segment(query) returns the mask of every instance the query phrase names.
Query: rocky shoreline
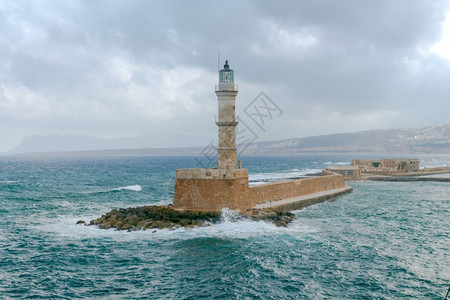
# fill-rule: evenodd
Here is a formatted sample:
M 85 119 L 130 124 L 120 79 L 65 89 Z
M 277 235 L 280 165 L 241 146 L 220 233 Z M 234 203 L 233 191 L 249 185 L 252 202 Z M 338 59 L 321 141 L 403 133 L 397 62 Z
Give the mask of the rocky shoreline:
M 96 226 L 101 229 L 111 229 L 133 231 L 142 230 L 163 229 L 191 228 L 209 226 L 222 222 L 222 212 L 207 212 L 188 210 L 177 210 L 170 206 L 144 206 L 142 207 L 114 209 L 99 218 L 92 220 L 87 224 L 84 220 L 79 220 L 76 224 L 83 224 L 89 226 Z M 269 209 L 253 209 L 245 213 L 239 214 L 242 218 L 257 221 L 263 220 L 272 222 L 277 226 L 286 226 L 295 219 L 295 215 L 290 212 L 279 212 Z

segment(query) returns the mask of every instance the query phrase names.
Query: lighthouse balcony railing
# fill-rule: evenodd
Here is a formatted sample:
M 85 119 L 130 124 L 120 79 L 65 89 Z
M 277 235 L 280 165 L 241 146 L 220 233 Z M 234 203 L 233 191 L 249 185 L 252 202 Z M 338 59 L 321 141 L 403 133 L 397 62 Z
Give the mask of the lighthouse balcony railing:
M 221 91 L 238 91 L 238 84 L 234 83 L 220 83 L 215 85 L 215 90 L 216 92 Z

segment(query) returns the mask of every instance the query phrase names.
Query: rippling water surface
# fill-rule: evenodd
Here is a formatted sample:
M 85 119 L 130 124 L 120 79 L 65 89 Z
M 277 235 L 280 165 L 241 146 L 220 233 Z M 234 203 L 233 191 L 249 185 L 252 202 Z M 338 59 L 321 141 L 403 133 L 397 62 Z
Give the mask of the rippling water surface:
M 225 211 L 222 223 L 205 228 L 127 232 L 100 229 L 74 224 L 79 219 L 89 221 L 114 208 L 170 203 L 173 196 L 174 172 L 176 168 L 196 167 L 194 158 L 147 157 L 131 158 L 59 158 L 51 159 L 2 157 L 0 163 L 0 298 L 72 299 L 77 298 L 106 299 L 235 299 L 402 299 L 443 299 L 450 283 L 450 184 L 446 182 L 351 182 L 353 193 L 338 197 L 335 201 L 315 205 L 296 213 L 297 219 L 287 228 L 278 228 L 271 224 L 240 219 L 233 212 Z M 298 178 L 330 165 L 350 163 L 351 158 L 327 157 L 266 157 L 242 158 L 253 184 L 286 178 Z M 428 165 L 450 164 L 450 156 L 427 156 L 421 160 Z

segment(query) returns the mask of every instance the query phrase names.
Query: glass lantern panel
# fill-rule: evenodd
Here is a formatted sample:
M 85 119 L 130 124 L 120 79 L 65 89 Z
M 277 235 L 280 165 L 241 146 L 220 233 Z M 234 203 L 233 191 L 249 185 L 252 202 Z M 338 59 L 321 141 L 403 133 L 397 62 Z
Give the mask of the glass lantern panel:
M 221 72 L 220 70 L 220 82 L 232 82 L 234 81 L 233 76 L 233 71 L 222 70 Z

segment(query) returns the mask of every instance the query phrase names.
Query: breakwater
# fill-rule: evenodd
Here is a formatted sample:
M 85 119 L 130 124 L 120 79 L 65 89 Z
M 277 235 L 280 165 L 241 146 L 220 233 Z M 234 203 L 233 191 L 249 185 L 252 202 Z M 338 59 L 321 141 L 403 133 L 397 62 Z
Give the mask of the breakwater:
M 446 182 L 450 182 L 450 176 L 449 178 L 443 177 L 428 177 L 408 176 L 374 176 L 372 177 L 368 177 L 364 179 L 366 180 L 383 181 L 404 182 L 427 181 Z
M 220 223 L 222 219 L 222 212 L 209 212 L 190 210 L 178 210 L 171 207 L 173 206 L 144 206 L 142 207 L 114 209 L 98 218 L 91 221 L 87 224 L 83 220 L 79 220 L 77 224 L 96 225 L 101 229 L 111 229 L 131 231 L 154 229 L 170 229 L 202 227 Z M 256 221 L 267 221 L 272 222 L 277 226 L 283 226 L 285 227 L 295 219 L 295 214 L 288 212 L 281 212 L 270 209 L 253 209 L 239 215 L 245 218 Z

